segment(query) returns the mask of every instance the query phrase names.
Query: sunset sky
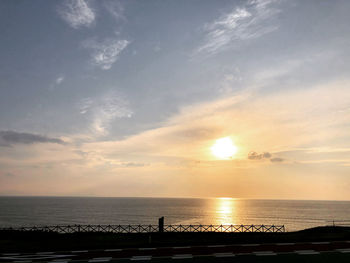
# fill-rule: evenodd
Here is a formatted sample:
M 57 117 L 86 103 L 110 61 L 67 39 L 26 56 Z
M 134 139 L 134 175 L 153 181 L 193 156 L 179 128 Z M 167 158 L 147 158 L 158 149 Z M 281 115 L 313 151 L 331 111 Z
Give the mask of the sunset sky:
M 0 8 L 0 195 L 207 197 L 350 200 L 350 1 L 305 1 L 269 0 L 231 1 L 179 0 L 121 1 L 93 0 L 49 1 L 1 0 Z M 223 144 L 230 156 L 215 154 L 214 146 L 216 142 Z

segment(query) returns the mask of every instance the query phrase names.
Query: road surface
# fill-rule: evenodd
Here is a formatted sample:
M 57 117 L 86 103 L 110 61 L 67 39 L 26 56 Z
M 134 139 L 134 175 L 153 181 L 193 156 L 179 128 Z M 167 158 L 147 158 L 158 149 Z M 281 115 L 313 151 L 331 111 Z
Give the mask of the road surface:
M 116 262 L 120 263 L 137 261 L 138 262 L 150 262 L 154 263 L 177 262 L 235 262 L 296 262 L 300 263 L 305 262 L 350 262 L 350 241 L 333 241 L 331 242 L 276 243 L 266 244 L 242 244 L 201 246 L 167 247 L 123 248 L 109 248 L 98 250 L 58 251 L 41 251 L 34 253 L 4 253 L 0 254 L 0 262 L 19 262 L 23 263 L 36 262 L 64 263 L 93 262 Z

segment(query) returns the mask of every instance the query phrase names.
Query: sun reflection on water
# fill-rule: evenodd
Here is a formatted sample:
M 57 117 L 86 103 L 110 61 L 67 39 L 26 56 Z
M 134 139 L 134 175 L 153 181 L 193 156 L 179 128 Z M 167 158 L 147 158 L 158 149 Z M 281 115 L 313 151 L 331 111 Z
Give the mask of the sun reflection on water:
M 236 223 L 234 220 L 235 212 L 235 201 L 237 201 L 233 198 L 218 198 L 217 201 L 216 209 L 217 219 L 217 224 L 220 225 L 232 225 Z

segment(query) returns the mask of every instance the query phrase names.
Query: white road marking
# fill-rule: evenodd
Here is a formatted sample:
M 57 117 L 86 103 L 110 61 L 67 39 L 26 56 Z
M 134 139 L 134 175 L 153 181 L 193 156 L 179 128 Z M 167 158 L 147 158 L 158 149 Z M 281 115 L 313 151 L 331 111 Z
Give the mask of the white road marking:
M 111 260 L 113 258 L 109 257 L 103 257 L 99 258 L 94 258 L 88 261 L 89 262 L 107 262 Z
M 151 260 L 152 258 L 152 256 L 134 256 L 130 259 L 133 261 L 144 260 Z
M 103 251 L 108 252 L 119 252 L 123 250 L 124 249 L 106 249 Z
M 35 254 L 40 255 L 50 255 L 56 253 L 54 252 L 38 252 Z
M 252 253 L 258 256 L 273 256 L 278 255 L 274 252 L 272 251 L 256 251 L 258 252 L 254 252 Z
M 191 254 L 177 254 L 179 255 L 175 255 L 171 258 L 174 259 L 184 259 L 193 258 L 193 255 Z
M 255 246 L 259 246 L 262 244 L 243 244 L 240 246 L 247 247 Z
M 253 254 L 249 252 L 250 253 L 237 253 L 236 255 L 240 256 L 251 255 Z
M 295 243 L 276 243 L 276 245 L 280 246 L 289 245 L 295 245 Z
M 236 256 L 232 253 L 227 252 L 225 253 L 217 253 L 213 254 L 213 256 L 218 257 L 232 257 Z
M 300 255 L 309 255 L 320 254 L 319 252 L 312 250 L 297 250 L 294 252 Z
M 156 248 L 139 248 L 139 250 L 156 250 Z
M 211 248 L 216 248 L 221 247 L 225 247 L 228 245 L 209 245 L 206 247 Z
M 16 261 L 23 261 L 40 260 L 52 260 L 54 259 L 67 260 L 66 257 L 69 257 L 73 255 L 42 255 L 32 254 L 28 254 L 26 255 L 10 256 L 4 257 L 0 257 L 0 259 L 4 259 Z
M 187 249 L 192 247 L 190 246 L 182 246 L 178 247 L 173 247 L 173 249 Z
M 17 261 L 12 261 L 15 263 L 29 263 L 33 261 L 30 260 L 21 260 Z
M 311 244 L 330 244 L 330 242 L 311 242 Z
M 71 253 L 86 253 L 89 251 L 87 250 L 79 250 L 75 251 L 71 251 Z
M 343 253 L 350 253 L 350 248 L 347 248 L 343 249 L 336 249 L 336 251 Z

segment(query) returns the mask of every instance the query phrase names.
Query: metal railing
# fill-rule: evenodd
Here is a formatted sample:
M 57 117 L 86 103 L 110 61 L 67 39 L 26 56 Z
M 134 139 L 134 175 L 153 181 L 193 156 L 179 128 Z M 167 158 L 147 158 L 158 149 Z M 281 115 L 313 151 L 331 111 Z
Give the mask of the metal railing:
M 89 232 L 123 233 L 151 233 L 160 232 L 159 225 L 55 225 L 53 226 L 43 226 L 21 227 L 16 227 L 0 228 L 1 231 L 34 231 L 49 232 L 66 233 Z M 261 232 L 266 233 L 270 232 L 272 233 L 285 232 L 285 228 L 284 225 L 276 226 L 278 225 L 165 225 L 162 232 L 225 232 L 229 233 L 234 232 Z

